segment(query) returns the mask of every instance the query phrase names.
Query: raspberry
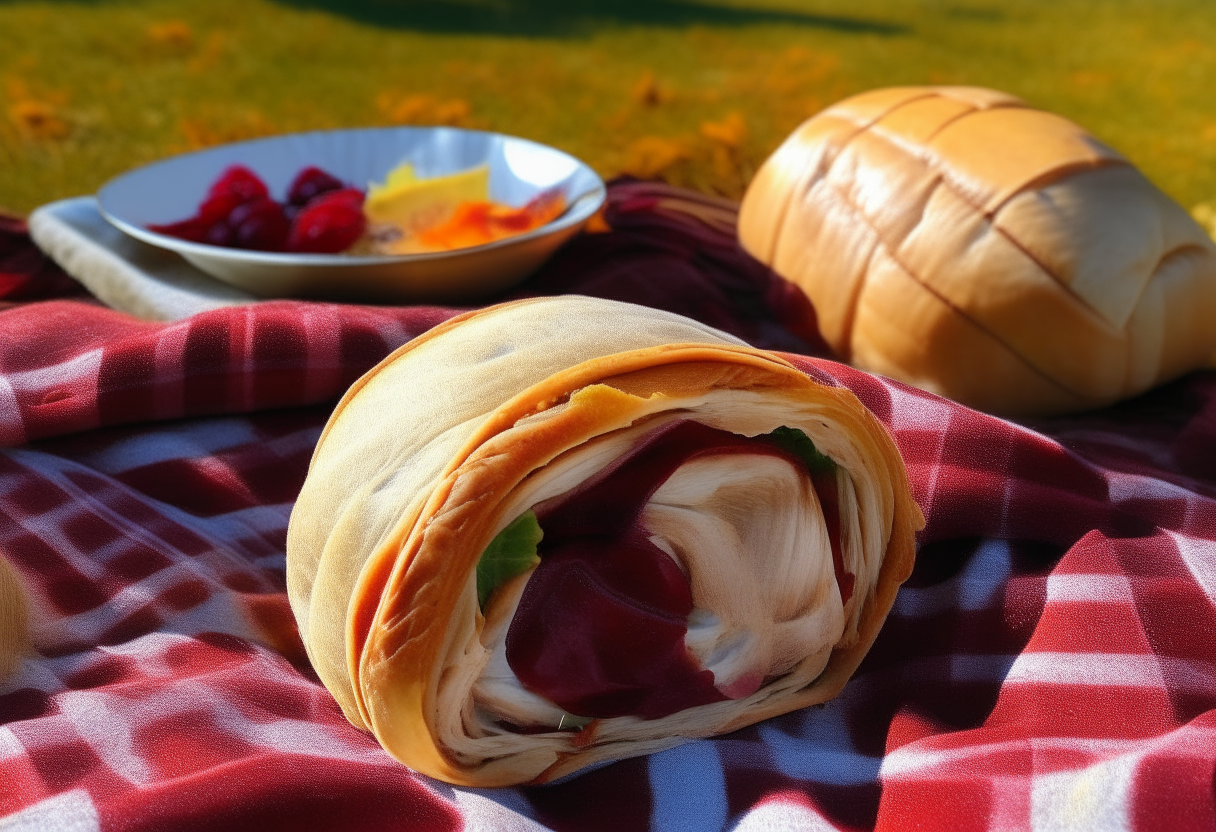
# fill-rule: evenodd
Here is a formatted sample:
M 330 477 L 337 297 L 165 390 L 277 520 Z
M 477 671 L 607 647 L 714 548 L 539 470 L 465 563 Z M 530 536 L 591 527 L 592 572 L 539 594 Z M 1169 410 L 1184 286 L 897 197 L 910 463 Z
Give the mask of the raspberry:
M 214 223 L 228 216 L 237 206 L 270 195 L 267 186 L 253 171 L 243 165 L 232 165 L 226 169 L 212 185 L 198 210 L 197 217 L 207 223 Z
M 344 184 L 339 180 L 320 168 L 313 166 L 309 166 L 298 173 L 289 187 L 287 194 L 287 201 L 291 206 L 303 207 L 316 196 L 345 188 Z
M 339 180 L 316 166 L 306 167 L 297 174 L 289 189 L 287 203 L 281 204 L 271 198 L 267 186 L 253 171 L 242 165 L 230 165 L 210 187 L 195 216 L 173 223 L 148 225 L 150 230 L 188 240 L 212 245 L 266 251 L 289 251 L 316 253 L 336 253 L 347 249 L 363 234 L 366 224 L 362 211 L 363 193 L 356 188 L 345 188 Z
M 228 167 L 212 185 L 207 194 L 208 198 L 224 195 L 228 195 L 237 198 L 242 202 L 251 201 L 259 197 L 269 196 L 269 190 L 263 181 L 251 170 L 247 167 L 237 164 Z
M 238 206 L 232 210 L 227 219 L 227 224 L 232 231 L 232 241 L 228 244 L 238 248 L 266 251 L 283 251 L 290 229 L 290 225 L 281 205 L 267 196 L 263 196 Z
M 225 218 L 208 226 L 204 236 L 203 242 L 211 245 L 228 247 L 232 246 L 235 238 L 234 230 Z
M 338 253 L 350 247 L 365 232 L 366 222 L 362 209 L 363 193 L 352 187 L 326 193 L 312 199 L 293 221 L 286 246 L 287 251 L 303 253 Z
M 150 224 L 146 227 L 151 231 L 189 241 L 201 243 L 206 241 L 206 235 L 209 229 L 210 225 L 196 216 L 188 219 L 166 224 Z

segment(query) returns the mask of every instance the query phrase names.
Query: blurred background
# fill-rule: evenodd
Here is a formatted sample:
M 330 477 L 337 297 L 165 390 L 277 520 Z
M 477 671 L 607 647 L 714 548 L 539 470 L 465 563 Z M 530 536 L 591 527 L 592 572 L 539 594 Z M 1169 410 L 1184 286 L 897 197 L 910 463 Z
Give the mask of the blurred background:
M 447 124 L 507 132 L 551 144 L 585 159 L 606 178 L 626 173 L 738 198 L 763 159 L 802 121 L 836 100 L 869 88 L 903 84 L 967 84 L 999 88 L 1077 121 L 1126 155 L 1169 194 L 1200 216 L 1216 218 L 1216 4 L 1211 0 L 910 0 L 354 0 L 0 0 L 0 210 L 22 215 L 53 199 L 93 192 L 110 177 L 138 164 L 209 145 L 286 132 L 369 125 Z

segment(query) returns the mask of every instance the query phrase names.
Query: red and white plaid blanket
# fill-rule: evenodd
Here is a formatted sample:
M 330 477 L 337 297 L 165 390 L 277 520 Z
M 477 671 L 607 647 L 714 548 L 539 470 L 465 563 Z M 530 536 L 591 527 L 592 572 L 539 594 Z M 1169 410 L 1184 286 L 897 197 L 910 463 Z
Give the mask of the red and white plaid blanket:
M 457 789 L 411 773 L 348 723 L 305 661 L 284 594 L 284 538 L 291 505 L 330 407 L 348 384 L 390 350 L 457 311 L 275 302 L 208 313 L 169 325 L 142 322 L 99 306 L 37 255 L 17 222 L 7 221 L 0 234 L 0 551 L 15 565 L 32 598 L 36 651 L 0 689 L 0 830 L 374 829 L 739 830 L 1216 829 L 1216 372 L 1196 373 L 1137 400 L 1096 413 L 1019 426 L 820 358 L 796 357 L 799 366 L 850 386 L 895 433 L 927 519 L 916 568 L 872 652 L 839 699 L 722 737 L 618 763 L 552 786 L 497 790 Z M 661 185 L 615 183 L 607 216 L 612 231 L 577 238 L 520 293 L 580 292 L 664 307 L 732 332 L 759 346 L 807 355 L 820 352 L 812 310 L 796 291 L 738 251 L 729 206 Z

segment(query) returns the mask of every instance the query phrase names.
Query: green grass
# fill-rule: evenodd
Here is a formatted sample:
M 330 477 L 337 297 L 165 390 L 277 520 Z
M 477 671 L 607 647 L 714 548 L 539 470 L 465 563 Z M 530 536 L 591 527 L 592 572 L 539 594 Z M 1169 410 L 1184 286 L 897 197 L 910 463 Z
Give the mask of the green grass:
M 561 147 L 585 159 L 606 176 L 627 171 L 738 197 L 758 163 L 800 122 L 831 102 L 867 88 L 899 84 L 973 84 L 1003 89 L 1079 122 L 1134 160 L 1159 186 L 1187 206 L 1216 199 L 1216 17 L 1213 0 L 960 0 L 956 2 L 881 0 L 772 0 L 762 3 L 662 0 L 462 0 L 290 0 L 126 1 L 0 0 L 0 210 L 22 213 L 55 198 L 91 192 L 110 177 L 134 165 L 209 144 L 280 132 L 376 124 L 450 122 L 522 135 Z

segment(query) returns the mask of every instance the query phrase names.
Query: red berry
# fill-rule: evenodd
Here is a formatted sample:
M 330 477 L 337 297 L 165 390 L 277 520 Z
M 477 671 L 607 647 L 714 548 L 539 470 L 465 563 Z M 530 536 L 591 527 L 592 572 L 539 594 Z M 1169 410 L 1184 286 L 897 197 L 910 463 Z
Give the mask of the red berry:
M 198 217 L 192 217 L 186 220 L 165 224 L 150 224 L 146 227 L 154 232 L 194 242 L 204 243 L 209 225 Z
M 211 224 L 224 221 L 234 209 L 246 201 L 233 194 L 222 193 L 207 197 L 199 206 L 196 218 L 205 223 Z
M 287 200 L 290 205 L 301 207 L 305 205 L 316 196 L 344 188 L 344 183 L 325 171 L 315 166 L 309 166 L 300 171 L 290 185 L 287 194 Z
M 234 230 L 225 218 L 208 226 L 202 242 L 212 245 L 226 247 L 232 246 L 235 238 Z
M 246 202 L 261 197 L 269 196 L 269 190 L 263 181 L 252 170 L 245 166 L 237 164 L 229 166 L 213 184 L 207 194 L 208 198 L 224 195 L 229 195 L 238 198 L 240 202 Z
M 227 219 L 227 224 L 232 230 L 233 239 L 230 245 L 239 248 L 266 251 L 283 251 L 290 229 L 290 225 L 281 205 L 268 197 L 264 196 L 238 206 L 232 210 Z
M 268 189 L 264 182 L 248 168 L 240 165 L 232 165 L 213 183 L 198 210 L 197 217 L 205 222 L 213 223 L 227 217 L 237 206 L 269 195 Z
M 366 222 L 362 209 L 363 193 L 357 189 L 346 188 L 327 193 L 313 199 L 294 219 L 286 247 L 288 251 L 304 253 L 338 253 L 350 247 L 365 232 Z
M 323 195 L 322 200 L 335 202 L 340 201 L 348 203 L 361 208 L 365 197 L 364 192 L 354 187 L 345 187 L 339 190 L 333 191 Z
M 319 253 L 337 253 L 350 247 L 364 232 L 367 223 L 362 212 L 363 192 L 354 188 L 346 188 L 333 176 L 313 165 L 301 170 L 290 186 L 286 206 L 273 200 L 265 183 L 250 169 L 242 165 L 228 166 L 210 187 L 195 216 L 175 223 L 148 226 L 150 230 L 210 245 L 268 251 L 289 251 Z

